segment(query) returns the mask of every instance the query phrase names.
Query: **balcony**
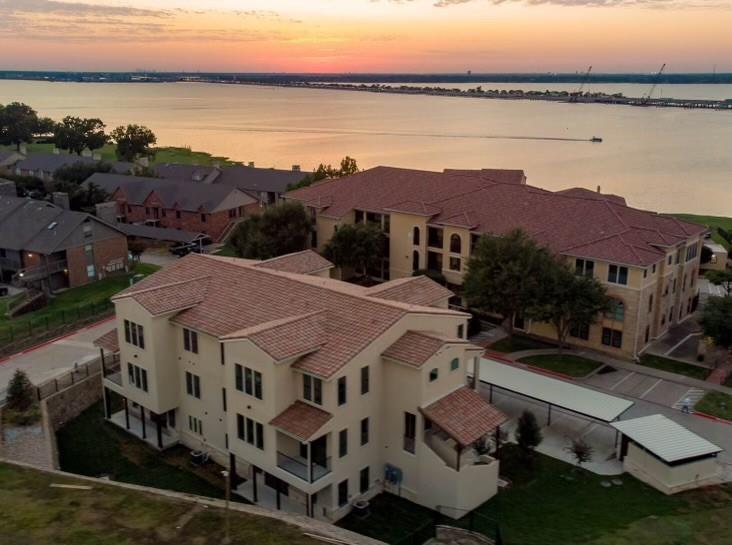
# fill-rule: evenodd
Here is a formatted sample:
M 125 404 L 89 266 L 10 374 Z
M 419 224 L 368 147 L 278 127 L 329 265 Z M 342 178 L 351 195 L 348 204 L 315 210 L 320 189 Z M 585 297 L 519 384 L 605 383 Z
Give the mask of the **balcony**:
M 317 462 L 313 461 L 308 465 L 307 459 L 303 458 L 299 456 L 295 457 L 289 456 L 279 451 L 277 453 L 277 467 L 286 471 L 309 483 L 314 483 L 331 472 L 330 461 L 329 457 Z
M 58 260 L 37 266 L 18 270 L 14 278 L 21 282 L 30 282 L 32 281 L 46 278 L 56 273 L 63 272 L 67 269 L 67 264 L 66 260 Z

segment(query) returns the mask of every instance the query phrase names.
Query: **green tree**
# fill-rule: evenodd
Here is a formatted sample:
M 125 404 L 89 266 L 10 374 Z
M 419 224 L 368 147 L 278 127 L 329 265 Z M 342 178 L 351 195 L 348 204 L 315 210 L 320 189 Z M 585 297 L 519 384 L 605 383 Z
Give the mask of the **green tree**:
M 68 165 L 57 170 L 54 176 L 54 191 L 66 192 L 69 196 L 71 209 L 93 213 L 96 204 L 109 200 L 109 194 L 99 186 L 93 183 L 83 184 L 91 175 L 97 172 L 111 172 L 111 166 L 107 163 L 84 163 L 80 161 L 70 165 Z
M 339 227 L 324 248 L 324 256 L 338 267 L 345 268 L 351 268 L 369 279 L 368 271 L 379 264 L 384 249 L 384 234 L 375 226 L 364 224 L 346 225 Z
M 28 105 L 18 102 L 14 102 L 4 106 L 0 105 L 0 144 L 5 145 L 15 145 L 18 151 L 22 143 L 32 141 L 33 137 L 37 130 L 38 124 L 38 117 L 36 111 Z
M 535 300 L 540 299 L 542 286 L 545 282 L 552 260 L 548 251 L 540 246 L 521 230 L 516 229 L 501 237 L 482 236 L 468 264 L 468 270 L 464 282 L 464 290 L 469 306 L 483 312 L 499 314 L 502 318 L 509 337 L 513 334 L 514 319 L 531 307 Z
M 593 456 L 594 451 L 593 447 L 586 442 L 581 438 L 577 438 L 572 440 L 565 450 L 571 454 L 579 467 L 583 464 L 591 461 Z
M 34 130 L 34 135 L 36 138 L 47 137 L 53 137 L 56 131 L 57 123 L 53 119 L 46 117 L 38 118 L 36 126 Z
M 532 455 L 535 449 L 542 441 L 543 437 L 535 416 L 533 412 L 526 410 L 522 412 L 517 423 L 517 427 L 515 433 L 516 442 L 525 455 Z
M 341 161 L 339 168 L 333 168 L 330 164 L 326 165 L 322 163 L 311 173 L 306 175 L 300 182 L 288 185 L 287 192 L 304 187 L 308 187 L 314 183 L 326 179 L 332 179 L 339 178 L 357 173 L 359 170 L 356 159 L 346 155 Z
M 56 126 L 55 135 L 55 142 L 57 147 L 79 155 L 86 149 L 93 151 L 101 148 L 107 143 L 108 138 L 104 131 L 105 125 L 100 119 L 94 118 L 81 118 L 73 116 L 67 116 Z
M 555 258 L 547 263 L 547 268 L 544 272 L 544 279 L 536 298 L 526 310 L 527 317 L 550 323 L 554 327 L 559 343 L 559 351 L 563 349 L 566 340 L 573 325 L 589 325 L 596 322 L 599 313 L 608 309 L 609 301 L 605 287 L 594 277 L 574 274 L 560 258 Z
M 268 208 L 260 215 L 249 217 L 237 226 L 231 236 L 231 243 L 239 257 L 254 259 L 267 259 L 286 254 L 305 250 L 312 227 L 311 220 L 305 209 L 299 202 L 285 202 L 276 206 Z
M 721 286 L 725 289 L 727 294 L 732 295 L 732 269 L 727 269 L 722 271 L 708 271 L 704 276 L 712 283 Z
M 8 384 L 6 400 L 6 407 L 11 410 L 19 412 L 26 412 L 35 404 L 35 394 L 33 386 L 25 372 L 17 368 Z
M 724 297 L 710 297 L 704 305 L 700 321 L 702 327 L 705 335 L 713 339 L 717 345 L 729 349 L 732 345 L 732 294 Z
M 157 142 L 156 135 L 148 128 L 144 126 L 134 124 L 130 124 L 126 126 L 120 126 L 114 129 L 111 134 L 111 139 L 116 145 L 116 154 L 118 159 L 131 162 L 135 161 L 138 157 L 152 157 L 155 153 L 153 147 Z

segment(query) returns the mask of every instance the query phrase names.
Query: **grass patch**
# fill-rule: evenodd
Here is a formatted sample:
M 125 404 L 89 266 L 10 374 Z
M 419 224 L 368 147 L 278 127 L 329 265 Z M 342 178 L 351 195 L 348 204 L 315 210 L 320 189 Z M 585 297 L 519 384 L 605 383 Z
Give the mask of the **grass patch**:
M 705 226 L 712 232 L 712 239 L 716 242 L 721 244 L 729 250 L 731 247 L 730 243 L 721 237 L 717 231 L 717 227 L 720 227 L 728 231 L 732 231 L 732 217 L 707 216 L 703 215 L 683 214 L 678 213 L 672 215 L 680 219 L 700 224 Z
M 584 377 L 604 365 L 600 362 L 575 355 L 565 354 L 553 354 L 551 355 L 542 355 L 532 356 L 520 359 L 519 361 L 544 369 L 565 374 L 574 377 Z
M 505 353 L 509 353 L 527 350 L 556 348 L 556 345 L 550 342 L 536 339 L 530 337 L 515 333 L 511 338 L 507 337 L 500 340 L 488 346 L 488 349 L 498 352 Z
M 4 545 L 167 545 L 221 545 L 225 536 L 225 516 L 222 509 L 212 508 L 205 509 L 189 503 L 101 484 L 91 484 L 92 490 L 77 490 L 50 488 L 50 484 L 68 484 L 91 485 L 86 482 L 0 463 L 0 503 L 13 507 L 0 510 L 0 542 Z M 230 515 L 231 541 L 233 545 L 316 545 L 320 543 L 303 535 L 302 530 L 277 520 L 232 511 Z
M 91 407 L 59 430 L 57 434 L 60 466 L 62 470 L 82 475 L 97 477 L 101 475 L 107 475 L 113 480 L 218 498 L 223 498 L 223 482 L 218 487 L 205 478 L 190 471 L 181 460 L 186 460 L 175 449 L 161 453 L 155 450 L 146 443 L 133 437 L 129 434 L 104 420 L 101 402 Z
M 44 308 L 11 319 L 6 316 L 7 306 L 10 302 L 10 298 L 0 304 L 0 339 L 22 338 L 41 331 L 67 324 L 102 313 L 112 308 L 110 297 L 129 286 L 130 278 L 135 275 L 141 274 L 146 276 L 158 270 L 158 266 L 149 264 L 137 263 L 130 273 L 109 277 L 87 285 L 71 288 L 60 293 Z
M 496 521 L 500 523 L 503 542 L 515 545 L 544 545 L 551 544 L 574 545 L 628 545 L 640 543 L 647 545 L 675 545 L 679 543 L 714 545 L 727 545 L 732 527 L 732 488 L 728 485 L 667 496 L 626 474 L 621 477 L 622 486 L 603 487 L 599 484 L 608 478 L 577 469 L 566 463 L 537 453 L 531 464 L 527 464 L 514 444 L 502 448 L 501 473 L 511 479 L 512 486 L 476 509 L 473 514 L 458 521 L 441 520 L 436 513 L 398 498 L 384 494 L 372 500 L 373 516 L 363 522 L 350 515 L 338 524 L 391 544 L 412 542 L 409 537 L 418 529 L 435 522 L 474 529 L 492 538 L 495 534 Z
M 221 246 L 219 250 L 215 252 L 215 255 L 223 256 L 228 257 L 239 257 L 236 251 L 232 245 L 227 241 L 223 246 Z
M 722 392 L 710 391 L 695 405 L 694 409 L 697 411 L 728 420 L 732 420 L 732 395 L 727 394 Z
M 701 380 L 705 380 L 711 370 L 698 366 L 666 358 L 661 356 L 649 354 L 644 354 L 641 358 L 639 363 L 644 366 L 668 372 L 674 373 Z

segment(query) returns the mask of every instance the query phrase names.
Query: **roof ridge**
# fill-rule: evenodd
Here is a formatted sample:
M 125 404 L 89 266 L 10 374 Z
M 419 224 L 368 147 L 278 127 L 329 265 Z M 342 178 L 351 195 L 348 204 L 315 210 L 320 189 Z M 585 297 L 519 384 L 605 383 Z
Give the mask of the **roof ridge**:
M 290 316 L 273 320 L 245 328 L 240 329 L 236 331 L 222 335 L 218 338 L 225 339 L 231 339 L 242 338 L 271 330 L 272 329 L 310 318 L 320 314 L 324 314 L 327 310 L 321 309 L 305 313 Z
M 110 299 L 115 300 L 125 298 L 166 288 L 174 287 L 180 285 L 211 278 L 211 275 L 203 275 L 193 278 L 172 282 L 138 290 L 128 291 L 126 290 L 115 295 Z M 127 288 L 129 289 L 135 286 L 134 285 Z

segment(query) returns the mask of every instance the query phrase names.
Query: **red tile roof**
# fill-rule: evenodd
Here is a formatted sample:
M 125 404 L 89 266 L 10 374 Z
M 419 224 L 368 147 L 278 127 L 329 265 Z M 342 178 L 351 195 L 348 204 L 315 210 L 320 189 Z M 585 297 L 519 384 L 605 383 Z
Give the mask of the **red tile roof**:
M 455 316 L 466 315 L 445 309 L 421 306 L 383 299 L 365 293 L 365 288 L 336 280 L 316 276 L 295 274 L 258 267 L 257 262 L 190 253 L 116 295 L 114 301 L 131 297 L 153 312 L 181 309 L 172 319 L 175 323 L 224 339 L 246 337 L 277 359 L 309 352 L 292 366 L 325 379 L 330 377 L 409 312 Z
M 443 397 L 430 405 L 420 409 L 421 413 L 444 431 L 459 444 L 464 447 L 470 445 L 508 420 L 503 413 L 483 399 L 479 394 L 469 387 L 464 386 Z
M 334 267 L 333 263 L 311 250 L 305 250 L 300 252 L 290 254 L 263 261 L 257 265 L 258 267 L 300 274 L 310 274 L 332 268 Z
M 450 298 L 453 294 L 451 291 L 425 276 L 409 277 L 397 279 L 365 289 L 365 294 L 383 299 L 398 301 L 411 304 L 430 306 Z
M 117 330 L 116 328 L 101 336 L 93 341 L 94 346 L 100 347 L 109 352 L 114 353 L 119 352 L 119 346 Z
M 469 344 L 467 340 L 456 338 L 449 338 L 433 332 L 415 331 L 409 331 L 403 335 L 383 352 L 382 356 L 391 359 L 417 367 L 421 367 L 431 358 L 439 352 L 444 346 L 452 344 Z M 475 347 L 477 350 L 481 347 Z
M 333 416 L 332 414 L 301 401 L 296 401 L 272 420 L 269 424 L 297 438 L 302 441 L 309 441 Z
M 382 212 L 402 210 L 409 213 L 432 212 L 430 224 L 463 226 L 479 234 L 501 235 L 519 227 L 557 253 L 638 266 L 648 266 L 663 259 L 667 249 L 704 233 L 706 227 L 626 206 L 621 196 L 603 195 L 577 188 L 558 192 L 552 192 L 520 183 L 517 171 L 447 171 L 443 173 L 384 167 L 377 167 L 351 176 L 303 188 L 287 194 L 286 198 L 303 202 L 308 205 L 314 202 L 329 202 L 320 213 L 326 217 L 341 218 L 354 209 Z

